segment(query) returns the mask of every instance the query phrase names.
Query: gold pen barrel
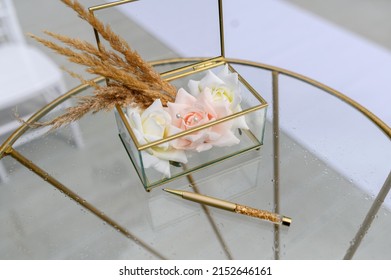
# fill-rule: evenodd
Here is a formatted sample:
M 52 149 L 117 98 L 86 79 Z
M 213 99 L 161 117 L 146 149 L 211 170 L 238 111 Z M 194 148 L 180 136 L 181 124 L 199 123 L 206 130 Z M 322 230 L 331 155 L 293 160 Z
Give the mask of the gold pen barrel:
M 291 218 L 275 213 L 264 210 L 261 210 L 237 204 L 235 210 L 233 210 L 237 213 L 269 221 L 273 223 L 286 226 L 290 226 L 291 222 Z
M 206 196 L 195 193 L 189 192 L 183 192 L 182 195 L 183 198 L 189 200 L 196 202 L 205 204 L 214 207 L 234 212 L 236 208 L 236 204 L 234 203 Z

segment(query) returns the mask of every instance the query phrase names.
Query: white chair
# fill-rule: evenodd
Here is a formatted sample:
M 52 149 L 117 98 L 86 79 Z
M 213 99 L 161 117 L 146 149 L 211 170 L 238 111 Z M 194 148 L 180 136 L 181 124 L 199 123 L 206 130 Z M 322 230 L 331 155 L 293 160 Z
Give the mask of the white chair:
M 42 96 L 47 103 L 66 91 L 64 81 L 60 70 L 46 55 L 36 48 L 26 44 L 25 39 L 20 27 L 13 5 L 12 0 L 0 0 L 0 111 L 15 107 L 23 102 Z M 0 123 L 0 136 L 13 131 L 21 124 L 13 118 L 8 123 Z M 83 147 L 83 141 L 78 124 L 74 123 L 70 126 L 75 145 L 78 147 Z M 21 145 L 41 135 L 47 131 L 41 128 L 40 133 L 34 130 L 23 137 L 14 145 Z M 5 168 L 0 161 L 0 181 L 6 181 L 7 179 Z M 63 106 L 69 106 L 69 103 Z

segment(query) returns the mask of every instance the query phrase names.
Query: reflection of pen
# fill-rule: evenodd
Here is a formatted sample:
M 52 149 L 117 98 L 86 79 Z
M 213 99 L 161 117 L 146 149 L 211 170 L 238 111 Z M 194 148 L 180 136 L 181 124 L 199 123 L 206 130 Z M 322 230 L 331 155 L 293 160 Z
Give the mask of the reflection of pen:
M 162 189 L 166 192 L 180 196 L 184 199 L 207 205 L 229 211 L 238 213 L 265 220 L 269 221 L 273 223 L 282 225 L 286 226 L 290 226 L 291 222 L 291 218 L 274 213 L 264 210 L 255 209 L 250 207 L 241 205 L 211 197 L 202 195 L 195 193 L 186 191 L 167 189 Z

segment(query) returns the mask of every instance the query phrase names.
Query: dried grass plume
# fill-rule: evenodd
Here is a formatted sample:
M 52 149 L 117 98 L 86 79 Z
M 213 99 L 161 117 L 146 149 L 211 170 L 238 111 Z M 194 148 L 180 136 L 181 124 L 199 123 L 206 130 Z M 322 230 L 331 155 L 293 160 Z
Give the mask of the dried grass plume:
M 78 103 L 75 107 L 68 108 L 64 114 L 47 122 L 37 123 L 30 125 L 34 127 L 50 126 L 54 129 L 70 123 L 79 119 L 89 112 L 94 113 L 103 110 L 110 111 L 117 105 L 122 107 L 127 106 L 136 106 L 145 108 L 152 104 L 154 100 L 160 99 L 164 105 L 169 101 L 175 101 L 176 88 L 161 78 L 159 73 L 154 70 L 151 65 L 144 61 L 136 51 L 132 50 L 124 39 L 112 31 L 109 25 L 105 25 L 86 9 L 77 0 L 60 0 L 66 5 L 75 11 L 79 17 L 89 23 L 109 45 L 109 49 L 100 44 L 99 48 L 88 42 L 83 40 L 73 38 L 47 31 L 44 32 L 53 39 L 57 40 L 59 43 L 44 39 L 31 34 L 29 35 L 34 39 L 58 53 L 67 57 L 69 61 L 85 66 L 88 73 L 105 77 L 107 80 L 107 85 L 101 86 L 91 81 L 85 80 L 81 75 L 68 71 L 72 76 L 79 79 L 81 83 L 91 85 L 94 89 L 94 95 L 88 96 L 80 97 Z

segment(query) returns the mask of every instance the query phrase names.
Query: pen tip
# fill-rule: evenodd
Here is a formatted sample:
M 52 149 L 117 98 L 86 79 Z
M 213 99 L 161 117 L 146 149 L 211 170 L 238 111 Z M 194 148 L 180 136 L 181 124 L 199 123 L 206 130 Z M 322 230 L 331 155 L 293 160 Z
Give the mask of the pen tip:
M 183 192 L 181 191 L 169 189 L 166 188 L 164 189 L 163 190 L 169 193 L 174 194 L 180 196 L 182 196 Z

